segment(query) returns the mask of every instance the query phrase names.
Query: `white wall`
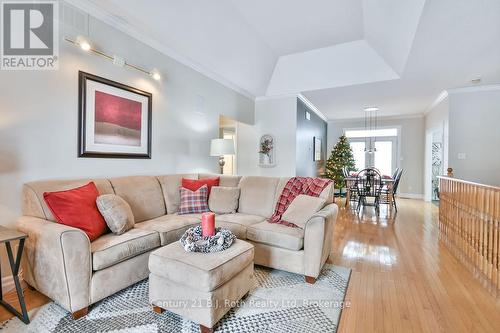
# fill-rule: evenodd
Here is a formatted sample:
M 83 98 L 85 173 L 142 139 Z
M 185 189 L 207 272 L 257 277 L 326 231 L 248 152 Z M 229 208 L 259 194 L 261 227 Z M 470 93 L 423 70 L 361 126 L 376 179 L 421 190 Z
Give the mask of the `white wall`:
M 238 121 L 237 126 L 237 174 L 242 176 L 251 175 L 259 175 L 259 171 L 257 166 L 258 162 L 258 137 L 255 125 L 246 124 Z
M 424 148 L 425 144 L 424 117 L 411 117 L 409 118 L 379 118 L 378 123 L 379 128 L 388 126 L 401 127 L 401 131 L 400 135 L 401 141 L 399 166 L 405 170 L 399 186 L 399 194 L 416 198 L 422 198 L 424 191 L 423 184 Z M 332 120 L 328 122 L 328 158 L 332 149 L 337 142 L 339 137 L 343 134 L 343 129 L 348 128 L 364 128 L 364 119 L 357 119 L 353 120 Z
M 118 54 L 131 63 L 150 69 L 155 66 L 163 75 L 162 82 L 157 82 L 139 72 L 114 66 L 111 62 L 91 54 L 87 54 L 61 39 L 59 71 L 0 71 L 0 224 L 11 225 L 20 214 L 22 183 L 42 179 L 84 177 L 106 177 L 139 174 L 156 174 L 205 171 L 218 172 L 218 158 L 209 156 L 209 140 L 218 136 L 219 115 L 223 114 L 239 121 L 254 123 L 254 102 L 183 65 L 97 20 L 90 18 L 89 34 L 96 47 L 112 54 Z M 78 90 L 78 70 L 84 71 L 149 91 L 153 94 L 152 159 L 107 159 L 77 158 Z M 61 36 L 67 35 L 74 36 L 70 28 L 60 26 Z
M 274 176 L 284 177 L 289 176 L 295 176 L 296 172 L 296 140 L 297 118 L 297 95 L 290 95 L 285 97 L 260 99 L 255 102 L 255 126 L 251 127 L 245 125 L 239 126 L 238 137 L 238 150 L 239 154 L 238 171 L 239 175 L 251 175 Z M 275 140 L 275 149 L 276 167 L 264 168 L 258 166 L 259 138 L 265 134 L 270 134 L 274 136 Z
M 454 169 L 454 177 L 495 186 L 500 186 L 500 132 L 499 128 L 500 120 L 500 85 L 473 89 L 460 89 L 450 92 L 449 137 L 449 166 Z M 458 159 L 459 152 L 465 154 L 465 159 Z

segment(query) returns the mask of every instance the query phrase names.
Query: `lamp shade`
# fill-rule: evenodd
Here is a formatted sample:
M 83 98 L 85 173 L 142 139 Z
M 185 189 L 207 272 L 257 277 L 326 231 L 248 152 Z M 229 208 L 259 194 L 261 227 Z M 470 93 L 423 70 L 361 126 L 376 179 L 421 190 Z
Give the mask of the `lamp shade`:
M 212 139 L 211 141 L 210 152 L 210 156 L 216 156 L 231 155 L 235 154 L 234 141 L 231 139 Z

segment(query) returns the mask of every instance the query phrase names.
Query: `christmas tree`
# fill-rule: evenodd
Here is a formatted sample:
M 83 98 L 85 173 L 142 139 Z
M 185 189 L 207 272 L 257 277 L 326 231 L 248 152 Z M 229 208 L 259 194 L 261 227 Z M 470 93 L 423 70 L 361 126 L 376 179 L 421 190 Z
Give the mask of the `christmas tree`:
M 342 135 L 332 151 L 331 154 L 326 163 L 326 177 L 333 180 L 336 188 L 342 188 L 344 185 L 344 181 L 343 168 L 347 168 L 348 171 L 355 171 L 355 161 L 353 155 L 352 149 L 346 136 Z

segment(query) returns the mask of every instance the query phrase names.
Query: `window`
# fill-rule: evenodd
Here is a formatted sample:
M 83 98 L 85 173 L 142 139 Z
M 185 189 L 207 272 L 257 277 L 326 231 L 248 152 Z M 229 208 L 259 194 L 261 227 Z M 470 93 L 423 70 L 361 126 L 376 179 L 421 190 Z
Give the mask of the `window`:
M 352 129 L 344 130 L 345 134 L 349 139 L 353 153 L 357 170 L 361 170 L 368 167 L 375 167 L 384 175 L 392 175 L 397 165 L 398 128 L 385 128 L 381 129 L 372 130 L 358 129 Z M 370 137 L 375 137 L 374 143 L 373 143 L 376 150 L 373 154 L 368 152 L 370 144 Z
M 375 144 L 376 151 L 374 155 L 374 164 L 376 168 L 380 171 L 382 175 L 392 175 L 393 171 L 393 141 L 376 141 Z
M 398 134 L 398 129 L 396 128 L 385 128 L 387 129 L 365 130 L 347 130 L 346 129 L 345 134 L 347 138 L 357 138 L 374 137 L 393 136 L 397 136 Z
M 357 170 L 361 170 L 365 168 L 365 143 L 363 142 L 351 142 L 350 144 L 352 149 L 355 161 L 355 165 Z

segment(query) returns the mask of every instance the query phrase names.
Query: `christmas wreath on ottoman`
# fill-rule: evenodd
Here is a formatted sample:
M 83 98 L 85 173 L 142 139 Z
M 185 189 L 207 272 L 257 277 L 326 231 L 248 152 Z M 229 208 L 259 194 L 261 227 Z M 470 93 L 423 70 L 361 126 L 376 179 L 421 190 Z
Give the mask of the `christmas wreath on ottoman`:
M 187 252 L 197 252 L 208 253 L 217 252 L 225 250 L 231 246 L 233 242 L 236 238 L 234 234 L 229 230 L 225 229 L 219 227 L 215 229 L 215 235 L 211 236 L 203 237 L 202 232 L 202 226 L 196 226 L 188 229 L 183 235 L 179 241 Z

